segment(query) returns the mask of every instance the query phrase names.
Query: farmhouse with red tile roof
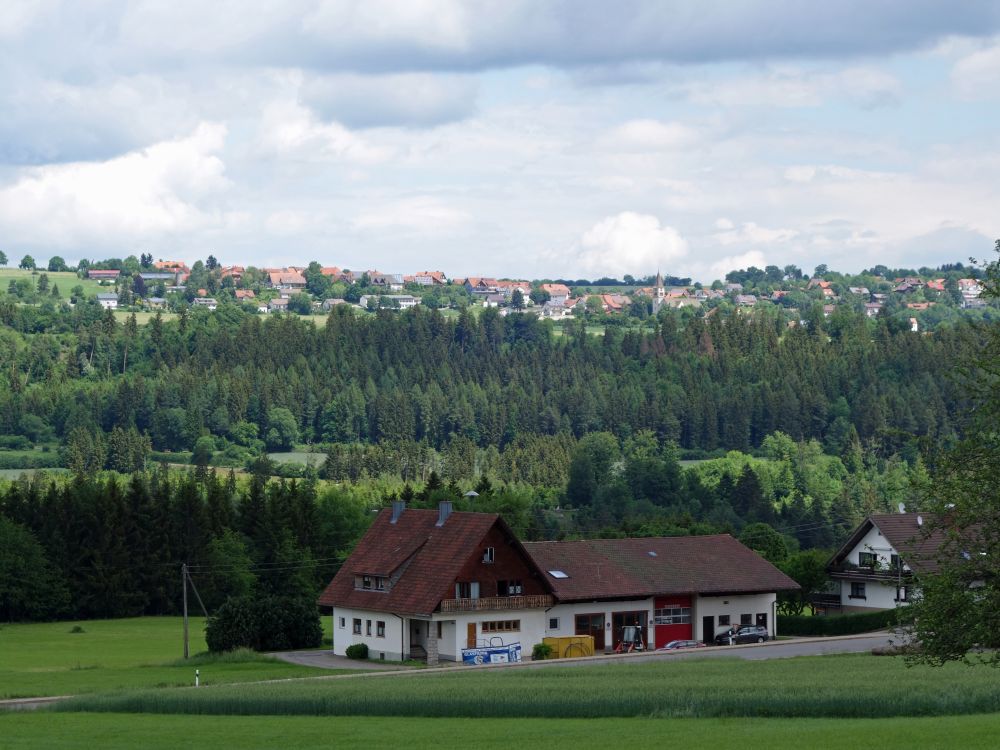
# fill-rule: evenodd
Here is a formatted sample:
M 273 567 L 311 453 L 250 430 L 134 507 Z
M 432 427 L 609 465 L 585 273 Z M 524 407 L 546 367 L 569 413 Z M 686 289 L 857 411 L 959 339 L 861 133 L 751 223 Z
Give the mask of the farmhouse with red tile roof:
M 623 627 L 637 624 L 649 649 L 674 639 L 712 640 L 731 624 L 751 623 L 765 626 L 774 635 L 776 591 L 798 588 L 794 582 L 757 554 L 726 534 L 713 536 L 521 543 L 499 515 L 452 511 L 451 503 L 442 503 L 438 510 L 408 509 L 398 501 L 382 511 L 318 600 L 321 605 L 332 608 L 333 652 L 342 656 L 351 644 L 366 643 L 371 659 L 419 658 L 461 660 L 463 650 L 517 641 L 527 651 L 547 636 L 593 635 L 597 651 L 611 650 L 622 641 Z

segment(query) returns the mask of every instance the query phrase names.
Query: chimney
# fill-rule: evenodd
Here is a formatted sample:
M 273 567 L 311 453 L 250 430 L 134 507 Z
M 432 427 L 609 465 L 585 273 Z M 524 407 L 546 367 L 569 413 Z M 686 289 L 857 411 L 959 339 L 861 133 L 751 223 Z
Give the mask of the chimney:
M 451 501 L 441 501 L 439 505 L 439 517 L 436 526 L 441 527 L 444 525 L 447 519 L 451 514 L 453 510 L 453 505 Z
M 397 500 L 392 501 L 392 515 L 389 523 L 396 524 L 405 509 L 406 504 L 405 501 Z

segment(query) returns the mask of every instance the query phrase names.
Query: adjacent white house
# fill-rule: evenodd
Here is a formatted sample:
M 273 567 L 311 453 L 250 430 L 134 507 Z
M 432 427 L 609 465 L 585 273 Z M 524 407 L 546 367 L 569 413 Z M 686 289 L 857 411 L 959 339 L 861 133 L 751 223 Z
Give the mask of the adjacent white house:
M 763 625 L 774 635 L 776 591 L 798 588 L 797 584 L 757 554 L 728 535 L 563 542 L 521 543 L 498 514 L 453 512 L 451 503 L 443 502 L 438 510 L 408 509 L 398 502 L 382 511 L 321 596 L 318 603 L 331 609 L 334 654 L 343 655 L 351 644 L 365 643 L 373 659 L 462 660 L 462 650 L 518 643 L 527 654 L 548 635 L 592 635 L 598 651 L 610 651 L 621 643 L 625 626 L 638 626 L 649 649 L 675 639 L 712 639 L 718 633 L 739 622 Z
M 838 584 L 840 609 L 845 612 L 890 609 L 910 601 L 916 577 L 923 573 L 935 573 L 939 568 L 937 559 L 943 537 L 942 532 L 936 527 L 931 530 L 934 521 L 932 517 L 914 513 L 875 514 L 866 518 L 829 562 L 827 568 L 830 577 Z

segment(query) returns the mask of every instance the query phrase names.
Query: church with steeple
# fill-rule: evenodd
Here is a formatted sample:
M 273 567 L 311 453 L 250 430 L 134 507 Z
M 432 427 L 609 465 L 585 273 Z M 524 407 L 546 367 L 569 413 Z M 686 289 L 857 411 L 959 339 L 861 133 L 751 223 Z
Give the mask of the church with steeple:
M 652 311 L 654 315 L 658 313 L 665 303 L 665 290 L 662 275 L 658 269 L 653 290 Z

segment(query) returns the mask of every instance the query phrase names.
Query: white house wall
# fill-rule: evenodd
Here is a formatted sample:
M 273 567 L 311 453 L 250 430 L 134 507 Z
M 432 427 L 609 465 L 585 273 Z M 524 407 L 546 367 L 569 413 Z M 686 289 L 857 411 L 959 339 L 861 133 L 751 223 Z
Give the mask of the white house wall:
M 621 600 L 613 601 L 561 603 L 549 609 L 543 621 L 545 637 L 550 637 L 576 635 L 576 616 L 580 614 L 604 614 L 605 651 L 614 649 L 612 625 L 612 614 L 618 612 L 647 611 L 647 624 L 653 623 L 653 598 L 636 600 Z M 558 628 L 548 629 L 550 618 L 559 618 Z M 642 637 L 646 638 L 648 634 L 644 633 Z
M 714 620 L 714 632 L 708 635 L 713 639 L 717 635 L 728 630 L 729 626 L 719 624 L 719 615 L 728 615 L 732 624 L 740 624 L 742 615 L 747 614 L 751 615 L 751 624 L 756 624 L 758 614 L 766 613 L 768 631 L 771 637 L 775 637 L 776 593 L 750 595 L 698 596 L 693 598 L 692 614 L 693 638 L 697 640 L 705 640 L 703 629 L 703 617 L 712 616 Z
M 336 655 L 345 656 L 347 647 L 353 644 L 362 643 L 367 644 L 369 651 L 369 659 L 399 661 L 408 658 L 409 645 L 408 631 L 404 626 L 404 620 L 395 615 L 385 612 L 366 611 L 335 607 L 332 614 L 333 634 L 333 651 Z M 385 622 L 385 637 L 377 637 L 377 621 Z M 353 621 L 356 618 L 361 620 L 361 635 L 353 634 Z M 367 621 L 371 621 L 372 635 L 368 637 L 366 627 Z M 341 617 L 345 622 L 341 628 Z
M 858 580 L 841 579 L 841 605 L 844 612 L 874 609 L 894 609 L 898 605 L 895 600 L 897 591 L 895 581 L 865 580 L 865 599 L 851 598 L 852 583 Z M 863 551 L 876 554 L 879 567 L 888 570 L 891 566 L 891 556 L 898 553 L 874 525 L 846 556 L 844 561 L 856 566 L 860 565 L 860 556 Z M 903 571 L 910 571 L 909 567 L 904 562 Z

